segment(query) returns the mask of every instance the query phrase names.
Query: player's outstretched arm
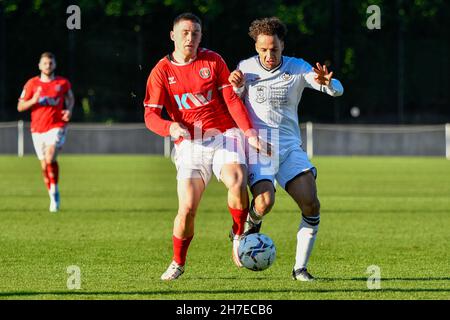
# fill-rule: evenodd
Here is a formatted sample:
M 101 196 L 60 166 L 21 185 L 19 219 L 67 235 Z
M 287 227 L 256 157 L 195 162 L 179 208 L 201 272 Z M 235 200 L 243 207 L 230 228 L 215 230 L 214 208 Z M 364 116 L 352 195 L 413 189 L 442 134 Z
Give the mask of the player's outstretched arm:
M 333 71 L 330 72 L 326 66 L 327 65 L 321 65 L 318 63 L 315 64 L 317 65 L 311 69 L 313 70 L 305 75 L 305 79 L 307 86 L 311 88 L 319 91 L 324 92 L 334 97 L 342 95 L 344 90 L 342 85 L 339 80 L 333 78 Z

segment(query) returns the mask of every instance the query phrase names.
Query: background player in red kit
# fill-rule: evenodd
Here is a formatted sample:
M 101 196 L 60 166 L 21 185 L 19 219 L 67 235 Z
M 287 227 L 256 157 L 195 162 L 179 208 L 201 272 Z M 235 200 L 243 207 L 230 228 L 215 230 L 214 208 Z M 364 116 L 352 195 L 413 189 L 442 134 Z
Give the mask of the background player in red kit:
M 74 104 L 74 98 L 69 81 L 63 77 L 55 76 L 54 72 L 56 67 L 56 63 L 54 55 L 50 52 L 46 52 L 41 55 L 38 67 L 41 72 L 40 76 L 33 77 L 25 84 L 17 106 L 18 111 L 21 112 L 31 109 L 31 128 L 33 144 L 38 158 L 41 162 L 42 173 L 50 196 L 50 212 L 58 212 L 60 205 L 60 197 L 58 187 L 58 183 L 59 169 L 57 159 L 57 153 L 64 143 L 66 132 L 66 126 L 71 117 Z
M 234 92 L 228 80 L 229 70 L 222 58 L 215 52 L 199 47 L 202 35 L 200 18 L 190 13 L 184 13 L 175 18 L 170 36 L 174 44 L 174 51 L 159 61 L 151 72 L 147 82 L 145 102 L 145 123 L 150 130 L 162 136 L 170 136 L 175 139 L 175 151 L 174 160 L 177 170 L 177 188 L 179 207 L 174 223 L 173 234 L 173 261 L 161 276 L 161 280 L 174 280 L 184 273 L 187 251 L 194 234 L 194 222 L 197 209 L 204 190 L 213 173 L 228 188 L 228 207 L 233 219 L 232 235 L 233 243 L 232 257 L 235 264 L 241 266 L 237 253 L 240 237 L 243 233 L 248 209 L 248 201 L 244 147 L 243 143 L 244 133 L 252 147 L 262 151 L 263 141 L 258 138 L 249 118 L 244 105 Z M 172 121 L 162 119 L 161 112 L 164 106 Z

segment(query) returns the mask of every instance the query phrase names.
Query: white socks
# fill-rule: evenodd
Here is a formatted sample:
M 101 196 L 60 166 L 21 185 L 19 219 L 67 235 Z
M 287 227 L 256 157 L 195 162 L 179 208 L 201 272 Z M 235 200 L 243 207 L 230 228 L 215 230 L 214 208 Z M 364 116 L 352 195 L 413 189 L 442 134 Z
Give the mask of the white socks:
M 56 194 L 58 191 L 58 185 L 56 184 L 50 184 L 49 194 L 52 195 Z
M 320 215 L 308 217 L 302 215 L 302 220 L 299 227 L 297 234 L 296 263 L 295 261 L 294 270 L 306 268 L 310 255 L 312 251 L 318 230 L 318 226 L 320 221 Z

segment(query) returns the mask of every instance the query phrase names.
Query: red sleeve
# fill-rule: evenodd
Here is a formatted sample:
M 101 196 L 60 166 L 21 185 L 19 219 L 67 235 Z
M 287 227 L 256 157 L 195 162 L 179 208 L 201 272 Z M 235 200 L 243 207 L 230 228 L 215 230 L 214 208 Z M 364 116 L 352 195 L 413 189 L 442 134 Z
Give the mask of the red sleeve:
M 216 64 L 217 78 L 217 83 L 219 87 L 219 90 L 224 87 L 231 86 L 231 85 L 228 80 L 230 73 L 230 72 L 227 65 L 221 56 L 217 54 Z
M 222 95 L 230 113 L 233 119 L 241 130 L 247 135 L 255 135 L 248 129 L 254 129 L 250 119 L 246 108 L 244 104 L 241 99 L 237 96 L 228 80 L 230 73 L 229 69 L 223 59 L 219 55 L 219 59 L 217 61 L 217 82 L 219 86 L 218 88 Z
M 222 94 L 229 111 L 233 119 L 241 130 L 245 133 L 246 136 L 250 136 L 255 135 L 253 131 L 248 131 L 254 128 L 248 114 L 247 110 L 244 104 L 240 98 L 236 94 L 233 90 L 231 86 L 227 86 L 226 88 L 222 89 Z
M 174 122 L 163 119 L 161 115 L 162 110 L 163 106 L 169 103 L 169 99 L 164 83 L 160 74 L 158 71 L 157 67 L 155 67 L 150 74 L 148 80 L 147 79 L 146 93 L 144 101 L 145 112 L 144 116 L 146 125 L 148 129 L 162 136 L 170 136 L 170 125 Z
M 34 93 L 33 86 L 33 84 L 31 80 L 29 80 L 25 85 L 20 96 L 19 100 L 27 101 L 31 99 Z
M 64 90 L 65 88 L 65 93 L 68 93 L 72 86 L 71 85 L 70 81 L 66 79 L 65 83 L 65 87 Z

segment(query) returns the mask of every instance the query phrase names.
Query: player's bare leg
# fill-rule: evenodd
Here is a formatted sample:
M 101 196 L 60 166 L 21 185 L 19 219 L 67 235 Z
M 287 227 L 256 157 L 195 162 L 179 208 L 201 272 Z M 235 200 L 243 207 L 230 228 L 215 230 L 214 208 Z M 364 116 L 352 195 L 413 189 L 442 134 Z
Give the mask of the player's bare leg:
M 47 162 L 45 160 L 41 160 L 40 162 L 41 166 L 41 170 L 44 182 L 47 188 L 48 193 L 50 189 L 50 180 L 48 176 L 47 167 Z
M 232 164 L 224 164 L 221 170 L 220 178 L 228 190 L 228 207 L 233 219 L 233 226 L 230 234 L 233 244 L 232 254 L 233 262 L 239 267 L 243 267 L 238 257 L 237 251 L 239 246 L 240 239 L 245 230 L 245 223 L 248 213 L 248 204 L 249 202 L 247 188 L 247 178 L 246 180 L 247 171 L 245 165 L 234 163 Z
M 200 178 L 193 178 L 189 179 L 182 179 L 178 180 L 177 187 L 179 206 L 177 216 L 175 217 L 173 231 L 173 260 L 166 271 L 162 274 L 161 279 L 164 280 L 175 280 L 184 273 L 188 248 L 194 235 L 194 225 L 196 212 L 205 188 L 204 181 Z
M 295 280 L 306 281 L 310 281 L 314 279 L 307 271 L 307 264 L 313 248 L 317 233 L 320 220 L 320 203 L 317 196 L 317 191 L 315 179 L 312 172 L 308 172 L 297 177 L 288 183 L 286 190 L 296 202 L 302 211 L 302 218 L 297 235 L 296 259 L 292 275 Z
M 174 222 L 173 235 L 179 238 L 185 238 L 193 236 L 194 232 L 194 223 L 197 209 L 206 186 L 201 178 L 193 178 L 191 179 L 179 179 L 177 185 L 177 189 L 179 204 L 178 212 Z
M 272 182 L 267 180 L 263 180 L 258 182 L 257 182 L 252 186 L 251 190 L 253 197 L 252 203 L 249 208 L 249 212 L 248 217 L 246 223 L 245 234 L 258 233 L 261 227 L 263 217 L 268 213 L 269 213 L 273 206 L 275 201 L 275 190 Z
M 50 199 L 50 205 L 49 212 L 58 212 L 60 205 L 60 197 L 58 185 L 59 173 L 59 167 L 56 159 L 57 157 L 57 149 L 55 145 L 50 145 L 46 147 L 44 155 L 44 159 L 41 163 L 41 168 L 45 167 L 47 173 L 47 177 L 49 181 L 49 186 L 48 190 Z

